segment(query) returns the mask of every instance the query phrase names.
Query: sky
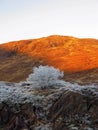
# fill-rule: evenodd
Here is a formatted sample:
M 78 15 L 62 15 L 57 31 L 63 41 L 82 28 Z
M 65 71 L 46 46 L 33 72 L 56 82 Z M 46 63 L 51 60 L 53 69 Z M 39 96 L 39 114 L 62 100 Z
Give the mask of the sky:
M 24 39 L 31 39 L 49 36 L 50 35 L 61 35 L 87 38 L 94 38 L 98 39 L 98 0 L 0 0 L 0 43 L 2 43 Z

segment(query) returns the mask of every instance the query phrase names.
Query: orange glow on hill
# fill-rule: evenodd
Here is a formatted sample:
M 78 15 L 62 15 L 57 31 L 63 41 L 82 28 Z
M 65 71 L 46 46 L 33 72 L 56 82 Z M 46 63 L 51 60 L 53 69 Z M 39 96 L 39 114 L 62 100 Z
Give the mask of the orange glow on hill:
M 62 70 L 69 71 L 78 71 L 91 69 L 96 68 L 98 67 L 98 40 L 92 39 L 80 39 L 72 37 L 62 36 L 51 36 L 49 37 L 32 40 L 24 40 L 16 42 L 13 42 L 5 44 L 0 45 L 0 47 L 4 48 L 10 51 L 11 50 L 15 51 L 18 53 L 20 53 L 35 57 L 39 59 L 40 58 L 44 60 L 46 64 L 54 66 Z

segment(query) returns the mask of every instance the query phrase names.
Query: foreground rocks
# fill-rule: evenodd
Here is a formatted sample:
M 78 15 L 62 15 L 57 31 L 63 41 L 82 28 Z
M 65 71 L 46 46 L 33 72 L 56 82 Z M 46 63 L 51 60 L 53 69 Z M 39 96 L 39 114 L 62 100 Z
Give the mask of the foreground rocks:
M 26 103 L 24 104 L 20 104 L 20 108 L 17 108 L 17 106 L 10 107 L 6 104 L 3 103 L 2 107 L 0 111 L 0 121 L 1 127 L 2 125 L 4 129 L 7 130 L 20 130 L 24 129 L 28 130 L 32 130 L 36 127 L 37 127 L 40 122 L 41 125 L 41 121 L 42 120 L 38 119 L 37 111 L 38 113 L 38 108 L 37 108 L 31 104 Z
M 52 106 L 49 111 L 49 118 L 53 123 L 54 121 L 54 129 L 57 130 L 62 129 L 66 130 L 70 129 L 79 130 L 77 129 L 81 130 L 91 128 L 93 130 L 94 128 L 94 130 L 98 128 L 98 97 L 95 97 L 91 95 L 83 95 L 79 93 L 76 92 L 66 91 Z
M 30 101 L 29 103 L 29 99 L 22 98 L 21 102 L 12 102 L 8 100 L 5 100 L 5 97 L 0 103 L 0 130 L 98 130 L 98 90 L 97 85 L 94 89 L 94 87 L 88 88 L 88 85 L 87 87 L 79 86 L 75 88 L 75 84 L 74 87 L 59 87 L 48 89 L 31 89 L 27 92 L 32 95 L 32 101 L 30 97 Z M 35 98 L 39 96 L 40 98 L 35 100 L 34 98 L 33 100 L 34 95 L 32 94 L 35 94 Z

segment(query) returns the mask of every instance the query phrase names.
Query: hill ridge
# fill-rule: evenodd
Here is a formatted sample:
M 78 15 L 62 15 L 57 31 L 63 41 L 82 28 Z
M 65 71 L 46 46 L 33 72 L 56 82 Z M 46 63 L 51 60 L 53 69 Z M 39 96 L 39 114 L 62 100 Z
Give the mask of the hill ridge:
M 51 36 L 35 39 L 23 40 L 6 43 L 0 45 L 0 72 L 1 72 L 0 76 L 0 80 L 16 81 L 23 80 L 24 80 L 31 71 L 33 66 L 37 66 L 41 64 L 43 65 L 47 65 L 53 66 L 60 69 L 65 71 L 65 73 L 73 73 L 96 69 L 98 68 L 98 41 L 97 39 L 87 38 L 76 38 L 71 36 L 51 35 Z M 12 74 L 13 77 L 10 79 L 8 75 L 8 73 Z M 3 74 L 3 78 L 2 76 Z

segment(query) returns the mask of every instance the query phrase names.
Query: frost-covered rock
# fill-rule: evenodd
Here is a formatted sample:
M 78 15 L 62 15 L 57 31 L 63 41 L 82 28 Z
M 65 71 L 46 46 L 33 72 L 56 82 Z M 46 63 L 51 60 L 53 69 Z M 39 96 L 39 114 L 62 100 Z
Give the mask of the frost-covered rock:
M 21 104 L 28 103 L 37 104 L 41 104 L 42 100 L 44 96 L 42 95 L 43 96 L 37 95 L 35 95 L 34 90 L 33 91 L 32 87 L 24 86 L 25 87 L 13 86 L 0 86 L 0 103 L 4 102 L 10 105 L 11 106 L 12 105 L 13 106 L 15 104 Z
M 30 127 L 37 129 L 47 129 L 51 130 L 52 128 L 53 127 L 62 129 L 63 121 L 66 125 L 67 130 L 68 130 L 69 126 L 74 123 L 75 125 L 72 127 L 75 129 L 82 127 L 81 125 L 84 124 L 89 128 L 97 128 L 97 119 L 98 111 L 97 113 L 98 107 L 98 86 L 92 85 L 88 85 L 82 86 L 75 83 L 73 84 L 64 81 L 60 81 L 58 85 L 58 83 L 53 86 L 53 87 L 45 89 L 42 89 L 36 86 L 38 85 L 34 83 L 28 84 L 27 82 L 13 83 L 9 83 L 1 82 L 0 85 L 0 114 L 3 116 L 0 116 L 0 121 L 3 121 L 6 125 L 6 121 L 8 123 L 11 119 L 15 117 L 14 123 L 15 123 L 20 120 L 20 117 L 24 125 L 28 126 L 27 123 L 29 121 L 31 122 Z M 54 125 L 56 121 L 56 125 L 59 124 L 59 126 L 54 126 Z M 85 128 L 81 129 L 84 130 L 84 129 Z M 23 121 L 22 119 L 23 116 Z M 13 128 L 13 123 L 12 125 Z
M 59 120 L 59 124 L 62 124 L 62 127 L 61 125 L 60 129 L 64 128 L 62 122 L 66 122 L 65 123 L 69 128 L 70 124 L 74 123 L 73 125 L 75 126 L 71 127 L 70 126 L 70 130 L 74 129 L 78 129 L 85 130 L 84 125 L 88 127 L 89 128 L 98 128 L 97 124 L 98 114 L 98 96 L 97 91 L 98 93 L 98 88 L 97 86 L 93 86 L 93 89 L 92 86 L 89 88 L 84 88 L 84 85 L 83 88 L 79 88 L 81 86 L 79 86 L 78 85 L 78 89 L 73 89 L 73 87 L 72 85 L 72 89 L 66 90 L 63 89 L 64 92 L 62 94 L 58 99 L 57 101 L 53 103 L 49 110 L 48 118 L 52 121 L 50 122 L 55 122 L 57 124 Z

